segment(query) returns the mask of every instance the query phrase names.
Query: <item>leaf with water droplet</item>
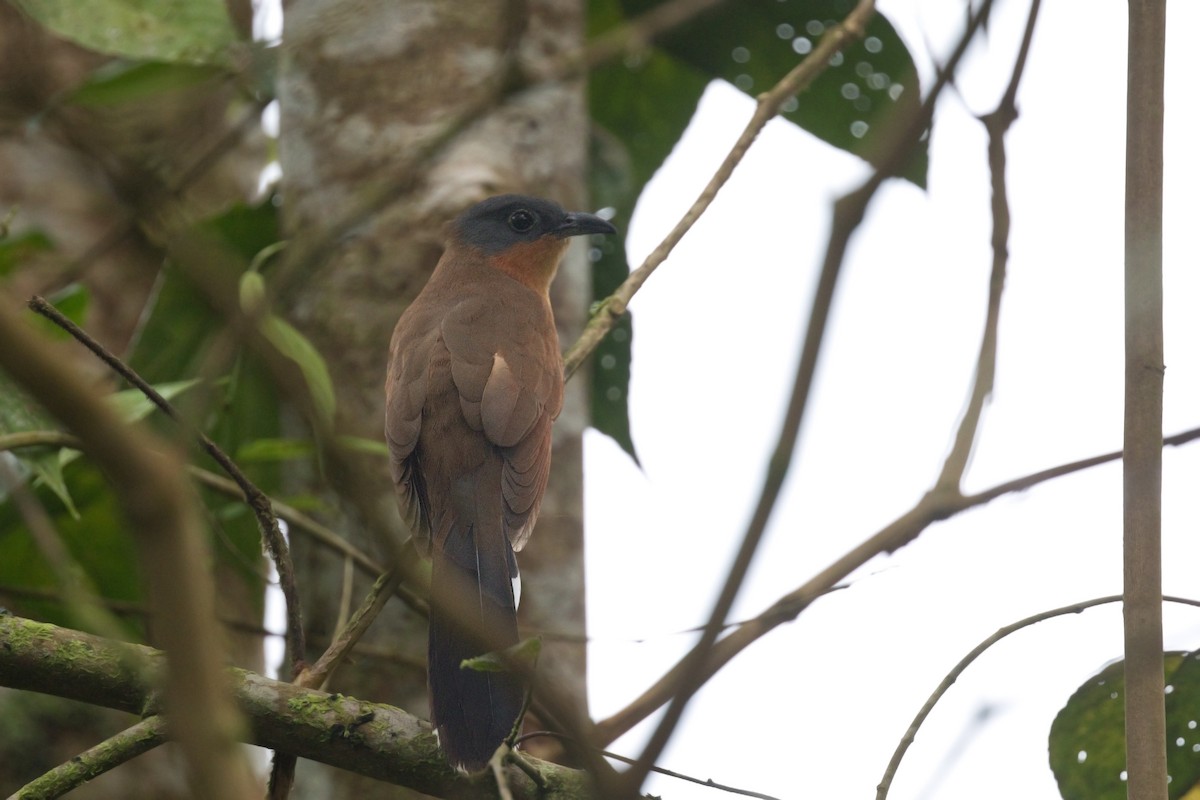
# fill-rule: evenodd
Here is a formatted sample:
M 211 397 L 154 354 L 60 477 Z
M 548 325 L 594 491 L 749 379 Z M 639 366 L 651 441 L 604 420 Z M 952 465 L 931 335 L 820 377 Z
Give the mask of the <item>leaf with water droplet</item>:
M 656 42 L 657 49 L 709 79 L 720 78 L 748 93 L 762 92 L 771 87 L 799 63 L 799 59 L 850 12 L 855 4 L 847 0 L 793 0 L 784 4 L 774 0 L 740 0 L 713 9 L 668 32 Z M 879 152 L 887 121 L 919 100 L 920 92 L 914 62 L 901 37 L 883 14 L 875 13 L 868 25 L 867 36 L 834 55 L 827 68 L 799 98 L 795 108 L 784 112 L 783 117 L 837 147 L 873 162 Z M 926 140 L 901 171 L 901 176 L 924 187 L 929 158 Z M 890 74 L 895 82 L 909 86 L 910 91 L 890 93 L 857 70 L 862 63 L 870 63 L 872 73 Z M 629 18 L 657 6 L 657 0 L 621 0 L 621 6 Z M 872 101 L 866 109 L 842 92 L 848 83 Z M 782 39 L 780 32 L 790 30 L 799 35 Z
M 1128 785 L 1121 777 L 1125 764 L 1125 706 L 1124 661 L 1119 661 L 1106 667 L 1102 672 L 1086 681 L 1071 697 L 1052 723 L 1049 738 L 1049 762 L 1064 800 L 1125 800 Z M 1168 772 L 1171 777 L 1168 796 L 1173 799 L 1184 797 L 1200 780 L 1200 732 L 1191 724 L 1200 705 L 1200 659 L 1183 652 L 1169 652 L 1164 656 L 1166 680 L 1170 688 L 1166 695 Z

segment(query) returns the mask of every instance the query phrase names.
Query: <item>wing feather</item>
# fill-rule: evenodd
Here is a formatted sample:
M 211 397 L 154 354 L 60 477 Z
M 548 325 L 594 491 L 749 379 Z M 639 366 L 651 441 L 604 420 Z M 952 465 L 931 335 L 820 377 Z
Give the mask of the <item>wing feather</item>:
M 503 458 L 502 485 L 508 534 L 514 549 L 519 549 L 529 537 L 548 478 L 551 450 L 550 429 L 562 405 L 561 361 L 551 315 L 540 299 L 519 285 L 512 297 L 497 292 L 485 299 L 473 296 L 455 305 L 441 321 L 441 335 L 451 359 L 451 371 L 466 421 L 498 449 Z

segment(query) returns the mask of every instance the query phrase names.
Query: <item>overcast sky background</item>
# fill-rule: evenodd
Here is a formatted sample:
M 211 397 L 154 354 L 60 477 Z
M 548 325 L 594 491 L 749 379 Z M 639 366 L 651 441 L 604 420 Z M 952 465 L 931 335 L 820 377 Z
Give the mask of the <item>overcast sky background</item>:
M 785 407 L 834 198 L 863 179 L 864 165 L 782 121 L 771 124 L 712 208 L 633 301 L 635 329 L 631 414 L 641 471 L 599 433 L 586 438 L 590 700 L 597 719 L 622 708 L 680 658 L 694 638 L 674 633 L 704 623 L 754 504 Z M 929 528 L 916 544 L 858 570 L 847 590 L 830 595 L 735 659 L 698 696 L 661 764 L 681 772 L 783 797 L 870 797 L 911 718 L 954 663 L 998 628 L 1033 613 L 1121 591 L 1121 472 L 1117 463 L 1040 486 Z M 1029 3 L 1000 0 L 986 40 L 978 43 L 936 117 L 928 193 L 897 181 L 883 188 L 851 246 L 795 464 L 734 618 L 751 617 L 912 506 L 935 480 L 967 396 L 985 312 L 991 222 L 984 130 L 975 117 L 994 109 L 1009 77 Z M 1123 208 L 1126 3 L 1103 0 L 1089 4 L 1045 2 L 1019 101 L 1021 116 L 1007 138 L 1012 231 L 995 394 L 964 487 L 971 492 L 1060 463 L 1121 448 Z M 897 775 L 891 798 L 1057 798 L 1046 757 L 1046 735 L 1054 715 L 1078 685 L 1122 652 L 1121 609 L 1116 604 L 1049 622 L 1010 637 L 972 666 L 929 718 Z M 1169 20 L 1166 159 L 1166 433 L 1200 425 L 1200 314 L 1196 314 L 1197 77 L 1186 37 L 1200 28 L 1197 3 L 1173 3 Z M 682 143 L 643 195 L 629 228 L 629 261 L 639 264 L 690 204 L 753 112 L 752 100 L 725 84 L 712 85 Z M 1166 592 L 1196 597 L 1200 448 L 1164 452 L 1164 581 Z M 944 56 L 964 23 L 963 0 L 881 0 L 880 9 L 901 30 L 930 83 L 931 53 Z M 1191 650 L 1200 640 L 1200 611 L 1166 609 L 1166 646 Z M 647 789 L 671 799 L 728 796 L 661 777 Z M 612 748 L 636 756 L 650 729 L 644 725 Z

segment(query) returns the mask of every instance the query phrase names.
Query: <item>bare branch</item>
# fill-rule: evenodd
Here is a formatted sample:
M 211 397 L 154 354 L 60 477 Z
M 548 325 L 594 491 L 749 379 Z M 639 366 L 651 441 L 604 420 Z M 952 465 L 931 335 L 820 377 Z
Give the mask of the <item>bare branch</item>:
M 388 571 L 378 578 L 360 607 L 351 618 L 345 627 L 339 631 L 335 640 L 320 658 L 311 666 L 304 669 L 294 679 L 294 684 L 308 688 L 316 688 L 324 685 L 375 619 L 399 583 L 399 574 L 395 571 Z
M 245 741 L 430 794 L 466 798 L 494 797 L 494 789 L 474 782 L 445 763 L 438 753 L 436 739 L 426 723 L 399 708 L 303 688 L 245 670 L 230 668 L 222 672 L 250 726 L 235 729 Z M 0 641 L 7 643 L 0 651 L 0 685 L 59 696 L 137 714 L 156 713 L 158 704 L 152 688 L 163 679 L 164 654 L 146 646 L 117 643 L 84 633 L 10 616 L 0 616 Z M 596 797 L 587 773 L 529 758 L 546 783 L 541 789 L 515 768 L 507 774 L 516 800 L 561 800 Z M 154 667 L 143 677 L 128 672 L 119 650 L 129 650 L 136 657 Z M 167 719 L 173 740 L 181 736 L 179 723 Z
M 9 800 L 51 800 L 62 796 L 103 774 L 138 756 L 159 746 L 167 740 L 166 727 L 163 717 L 154 715 L 111 737 L 44 774 L 15 792 Z
M 1040 7 L 1040 0 L 1032 1 L 1025 31 L 1006 91 L 996 109 L 981 118 L 988 132 L 988 157 L 992 189 L 992 267 L 989 285 L 989 297 L 984 331 L 977 359 L 974 386 L 965 412 L 958 428 L 953 446 L 944 463 L 937 485 L 942 488 L 958 490 L 976 440 L 984 406 L 994 388 L 1001 300 L 1006 277 L 1008 257 L 1008 241 L 1011 222 L 1008 200 L 1006 169 L 1007 159 L 1004 137 L 1018 115 L 1016 97 L 1031 45 Z

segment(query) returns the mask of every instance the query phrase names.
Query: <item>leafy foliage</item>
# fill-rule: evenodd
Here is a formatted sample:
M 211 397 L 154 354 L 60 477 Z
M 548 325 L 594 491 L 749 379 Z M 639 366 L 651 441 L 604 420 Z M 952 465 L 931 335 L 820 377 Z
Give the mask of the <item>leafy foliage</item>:
M 195 288 L 170 263 L 164 269 L 127 361 L 168 400 L 191 388 L 195 395 L 186 411 L 221 448 L 232 453 L 259 440 L 276 441 L 279 434 L 279 399 L 266 371 L 249 352 L 237 352 L 228 371 L 203 384 L 193 376 L 208 376 L 212 344 L 228 338 L 227 320 L 206 304 L 198 302 Z M 141 600 L 132 543 L 118 509 L 99 472 L 74 451 L 47 448 L 18 450 L 18 455 L 43 482 L 38 494 L 73 556 L 102 597 L 133 604 Z M 257 589 L 260 584 L 261 547 L 258 525 L 242 500 L 205 491 L 217 560 L 231 566 Z M 41 593 L 57 591 L 53 575 L 33 545 L 11 503 L 0 504 L 0 585 Z M 236 206 L 201 225 L 248 261 L 277 241 L 276 206 L 268 200 L 255 207 Z M 0 387 L 0 432 L 56 430 L 53 421 L 12 387 Z M 130 421 L 152 416 L 153 406 L 135 389 L 111 395 L 122 416 Z M 245 464 L 244 469 L 265 492 L 279 492 L 278 460 L 268 459 Z M 21 612 L 52 622 L 66 622 L 58 601 L 34 599 L 21 606 Z M 51 299 L 66 301 L 59 309 L 82 322 L 86 293 L 68 292 Z M 159 419 L 161 429 L 168 438 L 179 439 L 179 426 Z
M 224 70 L 210 65 L 199 65 L 153 61 L 133 62 L 118 60 L 95 70 L 84 83 L 71 92 L 67 98 L 70 102 L 87 107 L 110 106 L 130 101 L 153 97 L 159 94 L 201 83 L 224 74 Z
M 19 8 L 55 34 L 96 52 L 139 60 L 170 62 L 189 64 L 229 65 L 230 48 L 238 39 L 222 0 L 93 0 L 83 3 L 72 0 L 14 0 Z
M 105 599 L 134 603 L 140 598 L 140 582 L 133 566 L 136 560 L 131 537 L 127 536 L 113 496 L 101 473 L 72 449 L 42 446 L 15 450 L 16 457 L 36 475 L 40 483 L 34 487 L 39 500 L 82 572 L 81 576 Z M 52 622 L 80 624 L 81 620 L 67 620 L 61 604 L 51 597 L 56 591 L 54 575 L 24 528 L 24 521 L 11 503 L 0 504 L 0 585 L 19 590 L 32 590 L 35 597 L 22 606 L 22 611 Z M 0 430 L 9 433 L 55 431 L 57 426 L 42 410 L 31 403 L 0 375 Z M 121 417 L 133 423 L 151 414 L 154 408 L 139 390 L 112 393 L 108 398 Z M 171 399 L 195 385 L 194 380 L 155 387 L 164 398 Z M 46 593 L 46 599 L 36 599 L 39 593 Z
M 593 135 L 590 181 L 594 202 L 615 209 L 617 221 L 628 222 L 641 191 L 677 143 L 692 118 L 702 93 L 711 80 L 725 80 L 749 94 L 769 89 L 799 63 L 823 33 L 847 15 L 855 4 L 849 0 L 741 0 L 718 7 L 667 33 L 660 41 L 619 62 L 600 66 L 589 76 L 590 108 L 597 130 Z M 874 15 L 864 39 L 845 49 L 805 93 L 784 108 L 784 117 L 836 147 L 872 161 L 887 120 L 918 101 L 920 93 L 914 63 L 898 33 L 882 15 Z M 615 439 L 636 460 L 629 428 L 627 403 L 633 328 L 629 314 L 594 354 L 591 370 L 592 416 L 595 426 Z M 593 249 L 593 294 L 598 299 L 608 296 L 628 275 L 623 233 Z M 592 34 L 601 33 L 656 7 L 656 0 L 590 0 L 589 25 Z M 919 151 L 901 176 L 924 186 L 928 151 Z
M 77 459 L 63 470 L 63 481 L 74 503 L 70 509 L 56 501 L 47 486 L 37 489 L 37 494 L 63 542 L 88 580 L 100 596 L 108 600 L 135 603 L 141 600 L 141 582 L 135 566 L 137 562 L 133 540 L 124 530 L 115 498 L 99 470 L 84 459 Z M 53 623 L 78 625 L 79 620 L 69 620 L 61 602 L 54 598 L 58 590 L 54 575 L 25 529 L 23 521 L 11 502 L 0 505 L 0 585 L 14 589 L 20 613 Z M 141 635 L 140 619 L 131 619 L 130 635 Z M 22 598 L 19 590 L 32 590 L 33 595 Z M 38 598 L 39 590 L 48 594 Z
M 0 277 L 10 273 L 15 266 L 37 253 L 46 252 L 53 249 L 53 245 L 48 236 L 39 230 L 27 230 L 17 234 L 9 235 L 6 229 L 8 220 L 0 220 Z
M 0 435 L 54 430 L 55 426 L 50 417 L 4 374 L 0 372 Z M 35 476 L 45 486 L 49 488 L 70 514 L 77 515 L 70 492 L 64 481 L 59 449 L 47 446 L 21 448 L 17 456 L 19 462 Z
M 799 63 L 826 31 L 835 26 L 855 8 L 855 0 L 742 0 L 736 3 L 727 3 L 668 32 L 658 43 L 661 50 L 708 78 L 722 78 L 748 94 L 766 91 Z M 836 147 L 871 161 L 877 150 L 877 137 L 887 128 L 883 123 L 919 100 L 919 87 L 914 63 L 898 33 L 882 14 L 875 14 L 862 40 L 853 42 L 831 60 L 830 65 L 794 103 L 784 108 L 784 117 Z M 924 185 L 928 151 L 923 150 L 902 176 L 919 185 Z M 621 0 L 627 14 L 640 14 L 658 4 L 652 0 Z
M 1124 661 L 1110 665 L 1079 688 L 1056 717 L 1051 727 L 1049 742 L 1050 763 L 1064 800 L 1125 800 L 1127 789 L 1124 779 L 1125 759 L 1125 732 Z M 1200 679 L 1200 653 L 1173 652 L 1165 655 L 1167 691 L 1166 699 L 1169 791 L 1170 798 L 1182 798 L 1200 782 Z

